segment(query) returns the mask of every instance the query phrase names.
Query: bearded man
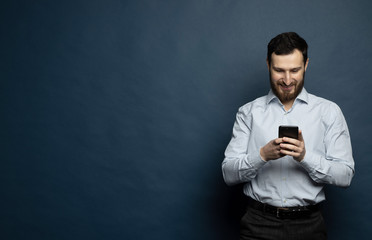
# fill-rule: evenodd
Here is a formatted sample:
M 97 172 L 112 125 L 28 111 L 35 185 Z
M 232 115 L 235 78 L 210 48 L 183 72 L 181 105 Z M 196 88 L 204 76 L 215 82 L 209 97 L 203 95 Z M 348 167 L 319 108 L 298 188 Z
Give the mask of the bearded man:
M 244 105 L 239 110 L 234 124 L 232 138 L 226 149 L 222 169 L 224 180 L 229 185 L 244 183 L 243 191 L 247 198 L 247 210 L 241 220 L 240 239 L 299 239 L 303 240 L 308 239 L 314 240 L 327 239 L 327 232 L 319 204 L 325 200 L 324 185 L 329 184 L 348 188 L 354 175 L 354 163 L 352 152 L 350 136 L 346 122 L 341 110 L 335 103 L 307 92 L 304 87 L 305 73 L 308 67 L 309 61 L 307 54 L 308 46 L 305 40 L 292 31 L 278 35 L 269 42 L 267 54 L 267 64 L 269 72 L 271 89 L 268 94 Z M 298 138 L 293 138 L 286 136 L 278 138 L 278 129 L 281 125 L 298 127 Z

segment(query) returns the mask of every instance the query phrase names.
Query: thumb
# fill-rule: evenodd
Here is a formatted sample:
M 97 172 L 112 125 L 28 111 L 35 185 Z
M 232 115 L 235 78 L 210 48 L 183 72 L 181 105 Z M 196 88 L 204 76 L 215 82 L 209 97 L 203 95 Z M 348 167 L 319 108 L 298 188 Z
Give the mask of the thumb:
M 304 142 L 303 135 L 302 134 L 302 130 L 299 130 L 299 135 L 298 133 L 299 140 L 298 138 L 299 141 Z

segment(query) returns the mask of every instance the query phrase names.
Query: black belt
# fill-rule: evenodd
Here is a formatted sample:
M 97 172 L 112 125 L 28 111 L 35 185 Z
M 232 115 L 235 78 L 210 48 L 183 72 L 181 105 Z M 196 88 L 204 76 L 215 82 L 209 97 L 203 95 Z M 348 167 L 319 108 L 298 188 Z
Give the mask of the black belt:
M 314 212 L 319 211 L 319 204 L 306 206 L 296 207 L 277 207 L 266 204 L 256 201 L 252 199 L 249 199 L 249 206 L 253 208 L 254 209 L 262 211 L 263 213 L 267 213 L 281 219 L 293 219 L 306 217 L 310 215 L 310 214 Z

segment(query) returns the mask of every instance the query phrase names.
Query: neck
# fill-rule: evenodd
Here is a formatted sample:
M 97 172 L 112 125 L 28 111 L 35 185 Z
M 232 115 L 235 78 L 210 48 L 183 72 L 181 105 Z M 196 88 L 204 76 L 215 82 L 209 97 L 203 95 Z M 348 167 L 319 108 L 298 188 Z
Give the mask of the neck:
M 292 101 L 282 102 L 282 103 L 284 107 L 285 110 L 287 111 L 292 108 L 294 101 L 295 100 L 290 100 Z

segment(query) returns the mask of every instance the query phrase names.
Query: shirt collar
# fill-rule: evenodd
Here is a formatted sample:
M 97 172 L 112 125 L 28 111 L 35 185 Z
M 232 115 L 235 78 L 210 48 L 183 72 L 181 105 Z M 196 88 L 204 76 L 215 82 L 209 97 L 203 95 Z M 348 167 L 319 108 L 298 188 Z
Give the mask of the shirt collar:
M 308 93 L 304 87 L 301 92 L 297 97 L 296 100 L 302 101 L 303 102 L 308 103 L 309 98 Z M 270 90 L 266 98 L 266 104 L 268 104 L 274 100 L 275 99 L 279 100 L 276 95 L 275 95 L 271 89 Z
M 305 88 L 303 88 L 301 92 L 297 97 L 297 99 L 308 104 L 309 100 L 309 95 Z

